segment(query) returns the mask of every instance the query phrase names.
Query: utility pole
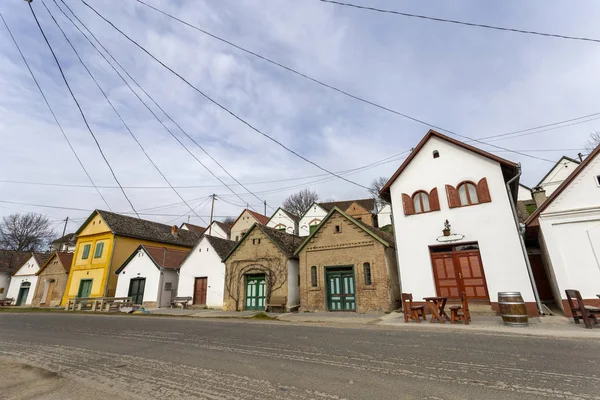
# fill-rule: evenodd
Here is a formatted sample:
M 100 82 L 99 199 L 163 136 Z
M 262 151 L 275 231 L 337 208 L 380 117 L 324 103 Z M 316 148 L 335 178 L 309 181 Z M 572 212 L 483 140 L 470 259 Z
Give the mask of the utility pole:
M 264 201 L 264 214 L 266 217 L 267 213 L 267 203 L 265 199 Z
M 188 225 L 190 221 L 190 216 L 188 213 L 187 219 Z
M 61 239 L 64 238 L 65 234 L 66 234 L 66 230 L 69 218 L 68 215 L 65 220 L 65 222 Z M 59 248 L 58 251 L 61 251 L 63 244 L 62 240 L 59 244 Z
M 580 153 L 579 151 L 578 156 L 580 160 L 581 163 L 583 160 L 583 156 L 581 152 Z
M 211 236 L 212 230 L 213 215 L 214 211 L 215 194 L 213 194 L 212 197 L 212 202 L 210 219 L 209 230 L 209 236 Z

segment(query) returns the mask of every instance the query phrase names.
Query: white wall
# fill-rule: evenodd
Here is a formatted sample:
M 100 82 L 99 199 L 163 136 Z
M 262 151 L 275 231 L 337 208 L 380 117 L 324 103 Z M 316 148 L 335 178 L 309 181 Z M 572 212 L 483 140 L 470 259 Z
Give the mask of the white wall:
M 288 288 L 287 303 L 288 307 L 300 306 L 300 299 L 299 276 L 299 260 L 289 259 L 288 262 Z
M 177 297 L 178 275 L 176 270 L 168 269 L 164 269 L 161 273 L 161 282 L 160 287 L 162 292 L 160 298 L 160 302 L 159 307 L 169 307 L 172 298 Z M 171 290 L 166 290 L 168 283 L 171 283 Z
M 378 221 L 378 225 L 380 228 L 391 224 L 392 222 L 392 210 L 391 205 L 386 205 L 378 212 L 377 217 Z
M 579 164 L 566 159 L 562 159 L 559 164 L 555 166 L 539 185 L 545 190 L 547 196 L 549 197 L 568 176 L 576 169 Z
M 533 293 L 500 166 L 494 161 L 437 138 L 433 137 L 424 146 L 391 187 L 391 194 L 401 283 L 403 292 L 412 292 L 416 301 L 424 297 L 437 295 L 430 256 L 429 246 L 442 244 L 436 240 L 442 235 L 443 223 L 448 218 L 453 233 L 465 235 L 463 239 L 455 243 L 478 242 L 491 302 L 497 302 L 497 291 L 519 291 L 526 302 L 535 302 Z M 445 188 L 446 183 L 455 187 L 463 180 L 471 180 L 477 183 L 483 177 L 487 179 L 492 202 L 472 206 L 449 209 Z M 435 186 L 438 190 L 441 210 L 428 213 L 405 216 L 402 204 L 402 192 L 411 195 L 418 190 L 431 191 Z M 441 157 L 434 159 L 432 155 L 434 150 L 439 151 Z
M 223 304 L 225 275 L 225 265 L 212 247 L 208 239 L 203 238 L 190 253 L 187 258 L 181 266 L 179 273 L 179 279 L 177 297 L 194 297 L 194 290 L 195 278 L 203 277 L 207 277 L 207 302 L 206 306 L 212 308 L 222 308 Z
M 600 293 L 600 223 L 600 187 L 596 178 L 600 173 L 600 156 L 596 156 L 586 167 L 570 184 L 541 214 L 539 220 L 545 244 L 559 291 L 560 298 L 566 299 L 564 291 L 568 289 L 575 289 L 580 291 L 583 298 L 596 298 L 596 294 Z
M 531 200 L 533 199 L 531 192 L 529 189 L 521 185 L 519 185 L 518 194 L 518 201 L 522 201 Z
M 282 225 L 286 227 L 285 232 L 291 234 L 297 234 L 297 230 L 296 223 L 293 219 L 289 217 L 287 213 L 286 213 L 279 208 L 273 215 L 267 224 L 267 226 L 272 228 L 279 229 Z
M 33 256 L 17 270 L 10 280 L 10 284 L 6 296 L 8 298 L 14 298 L 15 303 L 17 300 L 21 285 L 24 282 L 30 282 L 31 284 L 26 301 L 25 301 L 24 305 L 30 305 L 34 296 L 38 279 L 35 275 L 38 271 L 40 267 Z
M 212 227 L 210 230 L 210 236 L 216 237 L 229 240 L 230 239 L 228 234 L 224 231 L 214 222 L 213 221 Z M 209 235 L 209 229 L 208 228 L 204 234 Z
M 10 277 L 8 273 L 0 273 L 0 289 L 4 288 L 3 289 L 2 293 L 0 293 L 0 300 L 2 300 L 6 298 L 9 287 L 10 281 Z
M 136 255 L 119 274 L 116 289 L 115 297 L 127 297 L 129 293 L 130 280 L 136 278 L 146 278 L 144 291 L 143 302 L 158 302 L 158 293 L 161 275 L 159 270 L 143 249 L 140 249 Z
M 304 237 L 309 235 L 310 231 L 309 224 L 312 225 L 318 224 L 327 214 L 327 211 L 314 203 L 309 210 L 303 215 L 299 222 L 299 236 Z

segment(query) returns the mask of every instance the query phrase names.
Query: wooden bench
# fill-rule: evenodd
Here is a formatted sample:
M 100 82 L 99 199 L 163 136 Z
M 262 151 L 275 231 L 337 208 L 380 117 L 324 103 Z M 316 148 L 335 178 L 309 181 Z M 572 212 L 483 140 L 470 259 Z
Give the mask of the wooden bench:
M 467 326 L 471 319 L 470 314 L 466 292 L 461 292 L 460 295 L 461 305 L 454 305 L 449 307 L 451 314 L 451 323 L 454 324 L 458 321 L 463 321 Z
M 106 312 L 115 311 L 120 311 L 122 307 L 133 307 L 134 305 L 131 297 L 104 297 L 96 299 L 96 305 L 94 308 L 95 311 L 102 311 Z
M 170 304 L 171 308 L 181 306 L 182 310 L 188 307 L 190 301 L 192 301 L 192 297 L 175 297 L 171 299 Z
M 285 311 L 287 304 L 287 297 L 285 296 L 271 296 L 268 302 L 265 306 L 265 311 L 268 311 L 274 307 L 280 307 L 282 308 L 282 312 L 286 312 Z
M 2 300 L 0 300 L 0 306 L 10 306 L 14 302 L 14 298 L 6 298 Z
M 598 320 L 596 315 L 600 315 L 600 308 L 585 305 L 582 299 L 580 292 L 576 290 L 565 290 L 566 295 L 569 306 L 575 323 L 579 324 L 582 319 L 587 330 L 592 328 L 592 322 L 596 324 Z
M 405 323 L 408 323 L 409 318 L 419 323 L 421 322 L 421 318 L 426 321 L 425 310 L 425 305 L 413 305 L 413 298 L 412 293 L 401 293 L 402 305 L 404 316 Z

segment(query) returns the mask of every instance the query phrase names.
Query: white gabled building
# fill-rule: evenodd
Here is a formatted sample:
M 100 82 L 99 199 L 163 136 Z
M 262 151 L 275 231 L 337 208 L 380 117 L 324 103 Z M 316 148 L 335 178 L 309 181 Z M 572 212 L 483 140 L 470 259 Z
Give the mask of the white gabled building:
M 269 220 L 266 225 L 266 226 L 289 233 L 289 234 L 298 235 L 298 228 L 300 217 L 297 216 L 279 207 L 274 213 Z
M 548 172 L 533 189 L 539 189 L 545 191 L 546 196 L 550 196 L 573 172 L 578 166 L 580 162 L 566 156 L 562 156 L 560 160 Z
M 176 297 L 178 280 L 177 272 L 182 262 L 190 251 L 145 245 L 140 245 L 121 266 L 115 273 L 118 277 L 115 297 L 132 297 L 134 304 L 150 308 L 170 307 L 171 298 Z
M 179 272 L 178 297 L 192 297 L 191 305 L 205 306 L 209 308 L 215 308 L 219 309 L 223 307 L 225 276 L 225 265 L 222 260 L 233 248 L 236 244 L 236 242 L 212 236 L 204 235 L 200 241 L 190 252 L 181 265 Z
M 392 208 L 390 204 L 386 204 L 378 211 L 377 216 L 378 227 L 381 228 L 392 224 Z
M 315 202 L 311 206 L 301 217 L 299 221 L 299 236 L 304 237 L 309 236 L 317 227 L 322 220 L 327 216 L 328 212 L 329 211 Z
M 528 237 L 538 238 L 542 256 L 544 260 L 547 276 L 555 302 L 570 316 L 570 312 L 566 299 L 565 290 L 574 289 L 579 291 L 586 305 L 600 306 L 600 300 L 597 296 L 600 292 L 600 145 L 580 164 L 567 177 L 526 221 Z
M 213 221 L 211 225 L 207 228 L 204 234 L 223 239 L 229 240 L 231 232 L 231 226 L 224 223 L 220 221 Z
M 36 274 L 51 254 L 49 253 L 32 253 L 28 260 L 14 272 L 11 277 L 10 282 L 6 296 L 6 298 L 13 298 L 14 300 L 13 304 L 20 306 L 31 305 L 38 280 L 38 276 Z
M 531 188 L 528 187 L 522 184 L 519 184 L 518 193 L 518 201 L 528 201 L 533 200 L 532 192 Z
M 465 291 L 470 300 L 491 304 L 493 309 L 498 310 L 497 292 L 516 291 L 521 293 L 530 315 L 538 315 L 538 305 L 533 291 L 524 249 L 520 238 L 510 197 L 516 202 L 518 190 L 519 165 L 434 131 L 430 130 L 382 189 L 381 194 L 392 204 L 394 229 L 398 255 L 399 272 L 402 291 L 412 293 L 417 302 L 429 296 L 445 296 L 453 300 L 458 299 L 461 291 Z M 447 220 L 450 230 L 445 232 Z M 506 183 L 510 183 L 510 194 Z

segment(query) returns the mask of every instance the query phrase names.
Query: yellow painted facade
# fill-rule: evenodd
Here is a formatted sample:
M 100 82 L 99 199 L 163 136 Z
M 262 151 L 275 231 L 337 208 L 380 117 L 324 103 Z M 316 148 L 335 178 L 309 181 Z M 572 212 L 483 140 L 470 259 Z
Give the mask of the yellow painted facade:
M 65 305 L 69 298 L 77 297 L 80 289 L 82 280 L 91 280 L 91 291 L 87 297 L 114 297 L 118 277 L 114 273 L 140 245 L 151 245 L 174 249 L 190 250 L 188 247 L 114 235 L 98 213 L 97 214 L 81 231 L 78 235 L 72 264 L 61 305 Z

